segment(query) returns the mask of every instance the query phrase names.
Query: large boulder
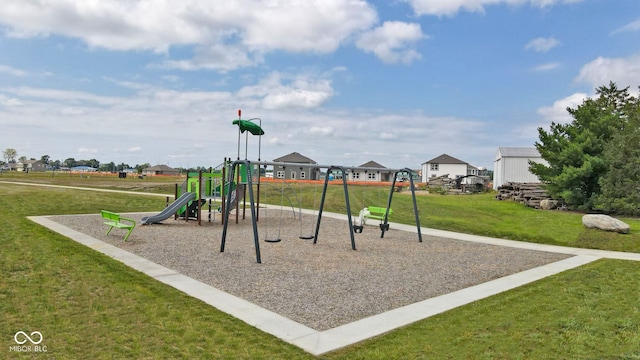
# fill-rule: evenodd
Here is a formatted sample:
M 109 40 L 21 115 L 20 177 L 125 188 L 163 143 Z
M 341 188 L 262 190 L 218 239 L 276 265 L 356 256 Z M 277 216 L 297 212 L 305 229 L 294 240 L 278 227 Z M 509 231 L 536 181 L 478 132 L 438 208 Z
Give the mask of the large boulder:
M 595 214 L 587 214 L 582 217 L 582 222 L 585 227 L 590 228 L 594 228 L 603 230 L 608 231 L 621 233 L 626 234 L 630 232 L 630 226 L 622 221 L 614 218 L 607 215 Z
M 558 208 L 559 202 L 558 200 L 548 199 L 544 199 L 540 201 L 540 208 L 544 210 L 550 210 Z

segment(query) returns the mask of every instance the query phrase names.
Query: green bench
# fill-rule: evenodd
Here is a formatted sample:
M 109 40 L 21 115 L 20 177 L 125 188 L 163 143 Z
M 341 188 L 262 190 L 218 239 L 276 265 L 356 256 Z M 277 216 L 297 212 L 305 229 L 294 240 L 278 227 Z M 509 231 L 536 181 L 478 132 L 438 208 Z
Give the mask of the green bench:
M 128 230 L 128 231 L 124 238 L 125 242 L 135 227 L 136 221 L 131 219 L 120 216 L 119 214 L 108 211 L 102 210 L 101 213 L 102 218 L 108 221 L 103 222 L 110 227 L 106 234 L 107 236 L 113 228 L 116 228 Z M 123 223 L 122 221 L 130 222 L 132 224 Z
M 383 207 L 368 206 L 367 209 L 369 213 L 369 214 L 364 216 L 367 218 L 377 219 L 382 221 L 384 218 L 387 208 Z M 393 212 L 393 211 L 390 207 L 389 211 L 389 215 L 390 217 Z

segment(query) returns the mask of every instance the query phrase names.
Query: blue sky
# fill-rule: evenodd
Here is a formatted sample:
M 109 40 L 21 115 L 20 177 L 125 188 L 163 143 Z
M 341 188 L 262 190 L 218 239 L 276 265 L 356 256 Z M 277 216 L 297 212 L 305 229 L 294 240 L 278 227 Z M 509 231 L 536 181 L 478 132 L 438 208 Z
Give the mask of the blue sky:
M 38 159 L 45 154 L 54 159 L 96 159 L 102 162 L 166 164 L 173 166 L 216 166 L 225 157 L 237 157 L 237 127 L 231 124 L 240 108 L 244 119 L 260 117 L 265 133 L 261 140 L 261 160 L 269 160 L 297 151 L 323 164 L 353 166 L 373 160 L 389 168 L 417 167 L 444 152 L 473 165 L 491 168 L 498 146 L 531 147 L 537 139 L 537 127 L 548 128 L 551 123 L 572 121 L 565 109 L 579 104 L 598 87 L 613 81 L 636 92 L 640 83 L 640 3 L 636 0 L 416 0 L 375 1 L 345 0 L 242 0 L 223 2 L 204 0 L 54 0 L 3 0 L 0 6 L 0 149 L 15 148 L 20 156 Z M 250 137 L 247 158 L 258 159 L 258 139 Z M 246 157 L 243 135 L 240 158 Z

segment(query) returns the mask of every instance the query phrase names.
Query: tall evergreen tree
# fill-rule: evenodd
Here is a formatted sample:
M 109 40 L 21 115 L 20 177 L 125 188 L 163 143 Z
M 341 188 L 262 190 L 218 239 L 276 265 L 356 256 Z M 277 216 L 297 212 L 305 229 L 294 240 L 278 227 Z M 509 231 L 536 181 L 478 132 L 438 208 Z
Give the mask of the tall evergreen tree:
M 601 194 L 596 198 L 596 207 L 607 212 L 636 216 L 640 216 L 640 100 L 637 100 L 627 112 L 627 121 L 623 129 L 615 134 L 604 150 L 604 159 L 607 165 L 607 172 L 600 179 Z
M 587 99 L 575 109 L 567 108 L 574 120 L 569 124 L 552 123 L 549 132 L 539 127 L 539 141 L 534 144 L 548 165 L 532 163 L 529 169 L 545 183 L 551 196 L 565 201 L 570 208 L 588 210 L 593 209 L 596 198 L 601 192 L 599 180 L 608 170 L 603 153 L 608 142 L 625 127 L 630 109 L 637 100 L 629 94 L 628 87 L 620 90 L 615 83 L 610 82 L 609 86 L 602 86 L 596 89 L 597 99 Z

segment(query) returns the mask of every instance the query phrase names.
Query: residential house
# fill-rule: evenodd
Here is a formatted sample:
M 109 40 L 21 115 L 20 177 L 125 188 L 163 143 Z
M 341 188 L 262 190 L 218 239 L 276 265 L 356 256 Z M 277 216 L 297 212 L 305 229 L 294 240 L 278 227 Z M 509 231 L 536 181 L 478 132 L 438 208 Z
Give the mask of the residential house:
M 369 182 L 386 182 L 391 181 L 391 177 L 393 176 L 393 172 L 387 168 L 380 164 L 374 161 L 370 161 L 364 164 L 357 166 L 363 168 L 373 168 L 366 170 L 353 169 L 349 174 L 349 180 Z
M 284 165 L 274 165 L 274 171 L 273 169 L 274 178 L 281 179 L 290 179 L 294 180 L 298 179 L 303 180 L 318 180 L 320 177 L 320 169 L 311 165 L 317 165 L 317 162 L 297 152 L 294 152 L 272 160 L 275 162 L 288 163 Z
M 497 189 L 500 186 L 508 182 L 531 183 L 539 183 L 540 179 L 529 171 L 529 162 L 531 161 L 547 165 L 548 163 L 540 155 L 536 148 L 532 147 L 499 147 L 494 162 L 494 174 L 493 189 Z
M 88 172 L 95 172 L 99 169 L 90 166 L 82 165 L 80 166 L 75 166 L 70 168 L 70 171 L 73 172 L 83 172 L 81 173 Z
M 39 160 L 25 160 L 24 162 L 20 162 L 20 161 L 16 163 L 16 171 L 33 172 L 43 172 L 47 170 L 49 170 L 49 168 L 46 164 Z
M 1 166 L 0 167 L 1 170 L 4 171 L 17 171 L 17 164 L 14 162 L 10 162 L 12 163 L 6 163 Z
M 180 174 L 180 170 L 172 168 L 166 165 L 156 165 L 151 167 L 142 170 L 142 174 L 147 176 L 162 175 L 167 175 L 176 176 Z
M 490 179 L 485 168 L 481 167 L 476 167 L 446 154 L 443 154 L 422 164 L 422 176 L 423 182 L 442 186 L 450 189 L 453 188 L 466 192 L 470 191 L 472 192 L 481 191 L 489 184 Z
M 451 179 L 455 179 L 469 175 L 478 175 L 478 168 L 458 159 L 446 154 L 442 154 L 422 164 L 422 182 L 426 183 L 431 178 L 445 176 Z

